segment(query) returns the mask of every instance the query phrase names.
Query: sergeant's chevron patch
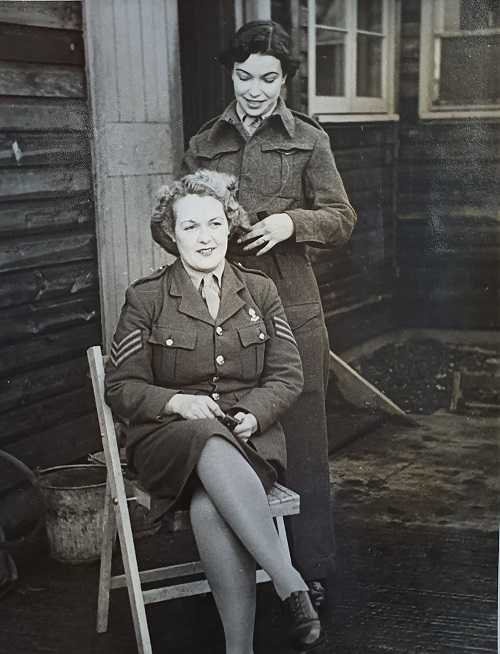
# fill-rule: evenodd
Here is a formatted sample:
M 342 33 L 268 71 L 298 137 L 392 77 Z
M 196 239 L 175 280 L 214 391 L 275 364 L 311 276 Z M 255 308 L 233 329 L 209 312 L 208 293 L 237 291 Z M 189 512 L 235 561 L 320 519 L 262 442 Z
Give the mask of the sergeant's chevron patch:
M 115 367 L 119 366 L 133 354 L 142 349 L 143 346 L 142 341 L 142 334 L 140 329 L 136 329 L 119 341 L 113 338 L 110 357 L 111 361 Z
M 277 336 L 291 342 L 297 345 L 297 344 L 292 331 L 288 323 L 283 319 L 274 315 L 273 319 L 276 337 Z

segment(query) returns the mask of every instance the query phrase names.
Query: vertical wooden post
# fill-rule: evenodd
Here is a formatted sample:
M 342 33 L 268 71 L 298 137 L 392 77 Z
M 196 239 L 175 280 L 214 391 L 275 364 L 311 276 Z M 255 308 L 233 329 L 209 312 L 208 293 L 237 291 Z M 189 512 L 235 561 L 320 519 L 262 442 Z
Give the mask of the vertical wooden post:
M 88 82 L 91 102 L 94 182 L 104 344 L 108 344 L 123 301 L 125 289 L 133 279 L 149 274 L 165 260 L 165 255 L 153 243 L 149 229 L 149 221 L 155 193 L 161 184 L 171 181 L 180 160 L 183 144 L 177 5 L 177 0 L 83 0 L 83 10 Z

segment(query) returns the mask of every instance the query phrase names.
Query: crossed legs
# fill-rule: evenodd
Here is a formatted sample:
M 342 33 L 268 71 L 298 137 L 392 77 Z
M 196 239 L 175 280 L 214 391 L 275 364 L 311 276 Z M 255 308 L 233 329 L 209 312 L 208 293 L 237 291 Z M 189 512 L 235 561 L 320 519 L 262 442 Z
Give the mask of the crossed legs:
M 206 443 L 198 462 L 197 471 L 202 487 L 194 493 L 190 510 L 193 530 L 200 554 L 223 624 L 226 640 L 226 654 L 253 654 L 253 633 L 255 610 L 255 561 L 270 575 L 280 599 L 285 599 L 294 591 L 307 590 L 307 586 L 301 576 L 288 561 L 271 517 L 266 495 L 258 476 L 237 449 L 221 437 L 214 436 Z

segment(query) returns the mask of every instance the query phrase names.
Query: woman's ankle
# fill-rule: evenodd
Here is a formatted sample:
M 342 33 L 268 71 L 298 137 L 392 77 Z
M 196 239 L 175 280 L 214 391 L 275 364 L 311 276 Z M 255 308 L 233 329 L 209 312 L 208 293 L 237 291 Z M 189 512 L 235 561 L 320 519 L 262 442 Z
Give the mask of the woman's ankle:
M 294 574 L 289 577 L 284 584 L 280 585 L 273 580 L 274 586 L 277 594 L 282 601 L 286 600 L 293 593 L 299 591 L 308 591 L 308 586 L 298 571 L 292 568 Z

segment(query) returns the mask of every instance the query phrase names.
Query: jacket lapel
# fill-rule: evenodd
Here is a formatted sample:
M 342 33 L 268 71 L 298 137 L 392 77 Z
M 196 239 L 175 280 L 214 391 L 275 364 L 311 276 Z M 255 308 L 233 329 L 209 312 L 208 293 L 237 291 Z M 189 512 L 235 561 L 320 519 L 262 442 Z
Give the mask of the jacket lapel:
M 179 312 L 183 313 L 203 322 L 213 325 L 214 322 L 202 297 L 195 287 L 186 271 L 178 258 L 173 265 L 172 270 L 172 278 L 169 293 L 172 296 L 181 298 L 178 307 Z
M 229 319 L 245 305 L 245 301 L 241 297 L 239 293 L 246 285 L 237 277 L 230 263 L 226 262 L 222 282 L 221 297 L 221 301 L 217 318 L 217 323 L 221 324 Z

